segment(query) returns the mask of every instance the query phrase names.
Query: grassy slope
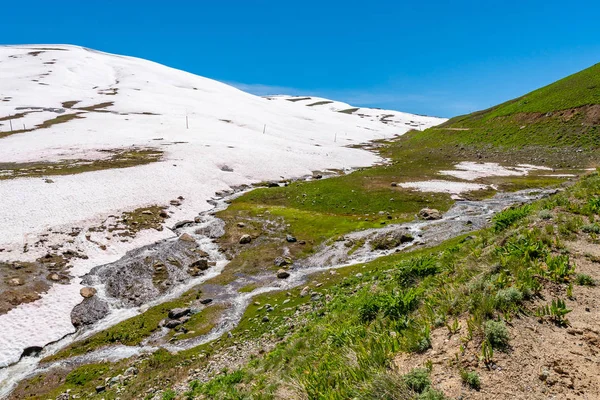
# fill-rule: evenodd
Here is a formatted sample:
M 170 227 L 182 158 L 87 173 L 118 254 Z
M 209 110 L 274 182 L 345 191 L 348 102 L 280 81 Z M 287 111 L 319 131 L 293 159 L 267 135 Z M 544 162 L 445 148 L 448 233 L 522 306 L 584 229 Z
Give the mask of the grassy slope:
M 590 116 L 587 106 L 600 105 L 600 63 L 596 65 L 518 98 L 488 109 L 470 114 L 453 118 L 439 127 L 426 131 L 422 138 L 435 138 L 439 140 L 441 134 L 444 141 L 448 143 L 483 144 L 488 143 L 505 146 L 522 146 L 529 145 L 552 146 L 574 146 L 588 148 L 600 148 L 600 133 L 598 117 Z M 564 111 L 575 109 L 575 113 Z

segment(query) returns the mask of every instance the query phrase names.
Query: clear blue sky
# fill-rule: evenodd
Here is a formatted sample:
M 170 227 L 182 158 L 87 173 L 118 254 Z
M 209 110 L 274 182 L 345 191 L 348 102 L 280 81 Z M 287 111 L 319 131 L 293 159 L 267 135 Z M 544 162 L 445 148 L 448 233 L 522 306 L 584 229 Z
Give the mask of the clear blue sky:
M 0 44 L 59 43 L 75 44 L 110 52 L 141 57 L 229 83 L 258 94 L 284 93 L 321 95 L 364 106 L 381 107 L 448 117 L 484 108 L 519 95 L 600 61 L 600 1 L 539 1 L 535 0 L 505 1 L 431 1 L 279 0 L 115 1 L 30 0 L 26 1 L 3 1 L 0 25 Z

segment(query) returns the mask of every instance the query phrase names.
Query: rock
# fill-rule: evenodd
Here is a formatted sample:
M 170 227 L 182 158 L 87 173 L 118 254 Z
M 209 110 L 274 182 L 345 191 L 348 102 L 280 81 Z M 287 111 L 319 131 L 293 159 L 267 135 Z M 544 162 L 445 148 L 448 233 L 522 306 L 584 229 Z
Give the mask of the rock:
M 171 310 L 170 310 L 168 314 L 168 317 L 172 319 L 176 319 L 190 314 L 192 309 L 188 308 L 175 308 Z
M 286 241 L 289 243 L 293 243 L 297 241 L 297 239 L 293 236 L 288 234 L 286 237 Z
M 57 274 L 51 274 L 49 278 L 50 280 L 54 281 L 58 281 L 60 280 L 60 276 Z
M 264 316 L 262 319 L 262 322 L 269 322 L 270 320 L 268 316 Z
M 279 269 L 277 272 L 277 278 L 281 279 L 285 279 L 289 277 L 291 275 L 287 271 L 283 269 Z
M 148 210 L 143 210 L 141 214 L 146 215 L 153 215 L 152 211 Z
M 130 376 L 139 374 L 138 373 L 138 369 L 136 367 L 130 366 L 132 367 L 127 368 L 125 372 L 124 373 L 125 376 Z
M 184 322 L 178 319 L 171 319 L 173 320 L 169 320 L 163 325 L 167 328 L 170 329 L 172 329 L 182 324 Z
M 193 268 L 198 269 L 203 271 L 208 269 L 209 268 L 208 261 L 205 259 L 199 259 L 191 264 L 189 268 Z
M 310 290 L 308 286 L 307 286 L 303 288 L 300 294 L 301 297 L 304 297 L 308 295 L 309 291 Z
M 279 183 L 275 182 L 268 182 L 267 185 L 268 188 L 271 188 L 280 187 Z
M 277 257 L 274 262 L 274 263 L 277 267 L 281 267 L 285 266 L 289 264 L 289 262 L 286 258 L 282 257 Z
M 398 185 L 398 183 L 396 182 L 392 182 L 391 185 L 393 187 L 397 187 Z
M 321 296 L 319 293 L 314 292 L 312 293 L 311 294 L 310 300 L 312 301 L 316 301 L 320 300 Z
M 419 218 L 426 220 L 437 220 L 442 218 L 442 215 L 440 211 L 436 209 L 426 208 L 424 208 L 419 211 Z
M 319 180 L 317 179 L 322 179 L 323 175 L 321 174 L 317 174 L 313 175 L 313 178 Z
M 101 393 L 105 391 L 106 389 L 107 388 L 103 385 L 98 385 L 100 386 L 96 386 L 95 391 L 96 389 L 96 393 Z
M 211 298 L 207 298 L 200 301 L 200 303 L 204 305 L 205 305 L 209 304 L 213 302 L 213 299 Z
M 243 228 L 247 225 L 246 224 L 242 222 L 238 222 L 237 225 L 237 227 L 242 228 Z
M 97 292 L 97 291 L 95 288 L 91 287 L 85 287 L 81 289 L 80 290 L 80 295 L 85 298 L 89 298 L 94 296 Z
M 360 278 L 364 277 L 363 276 L 363 274 L 361 273 L 357 273 L 355 276 L 355 277 Z
M 12 278 L 14 279 L 10 279 L 8 283 L 11 286 L 20 286 L 24 284 L 24 281 L 20 278 Z
M 160 217 L 164 219 L 169 218 L 169 214 L 164 210 L 162 210 L 159 214 Z
M 171 200 L 170 203 L 171 205 L 176 206 L 180 206 L 181 204 L 181 202 L 177 200 Z
M 250 235 L 246 234 L 240 237 L 239 242 L 241 244 L 248 244 L 252 241 L 252 237 Z
M 200 216 L 196 216 L 194 219 L 194 223 L 200 223 L 202 222 L 202 218 Z
M 187 233 L 183 233 L 179 238 L 180 241 L 191 242 L 196 242 L 196 241 L 191 235 Z
M 74 307 L 71 313 L 71 321 L 74 327 L 78 328 L 82 326 L 90 325 L 102 319 L 109 313 L 109 307 L 107 303 L 95 296 L 89 298 L 85 298 L 82 303 Z

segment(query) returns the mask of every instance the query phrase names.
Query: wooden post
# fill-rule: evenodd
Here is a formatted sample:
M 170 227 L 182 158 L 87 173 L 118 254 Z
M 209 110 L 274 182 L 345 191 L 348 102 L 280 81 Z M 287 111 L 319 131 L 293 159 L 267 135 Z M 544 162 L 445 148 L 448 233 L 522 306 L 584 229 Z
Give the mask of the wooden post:
M 264 124 L 263 130 L 263 134 L 265 134 L 266 130 L 266 124 Z
M 334 140 L 334 142 L 337 142 L 337 133 L 335 133 Z
M 9 119 L 10 129 L 11 133 L 13 130 L 12 123 L 12 119 Z
M 186 115 L 186 129 L 189 129 L 189 122 L 187 112 Z

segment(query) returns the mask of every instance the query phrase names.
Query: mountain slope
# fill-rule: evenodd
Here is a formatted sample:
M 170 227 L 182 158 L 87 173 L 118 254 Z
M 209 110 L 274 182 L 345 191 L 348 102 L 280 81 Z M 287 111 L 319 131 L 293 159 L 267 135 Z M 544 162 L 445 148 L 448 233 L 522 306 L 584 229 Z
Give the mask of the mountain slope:
M 33 45 L 0 47 L 0 222 L 0 266 L 0 304 L 0 325 L 6 327 L 0 340 L 0 367 L 16 362 L 25 347 L 44 345 L 74 331 L 70 316 L 71 309 L 81 301 L 79 278 L 95 266 L 117 260 L 128 251 L 175 235 L 169 228 L 178 221 L 192 220 L 201 212 L 210 209 L 214 193 L 260 182 L 312 175 L 313 171 L 344 170 L 369 165 L 380 160 L 375 154 L 350 146 L 405 133 L 410 127 L 392 126 L 377 120 L 362 119 L 357 116 L 298 106 L 290 102 L 275 102 L 246 93 L 219 82 L 136 58 L 113 55 L 74 46 Z M 428 126 L 444 121 L 434 118 L 407 116 Z M 117 220 L 111 228 L 103 228 L 106 220 Z M 19 306 L 24 300 L 32 303 Z
M 453 118 L 438 127 L 445 136 L 438 139 L 449 142 L 509 146 L 539 145 L 544 146 L 569 146 L 591 148 L 600 148 L 600 63 L 523 96 L 488 109 Z M 429 133 L 436 136 L 440 131 L 436 128 Z

